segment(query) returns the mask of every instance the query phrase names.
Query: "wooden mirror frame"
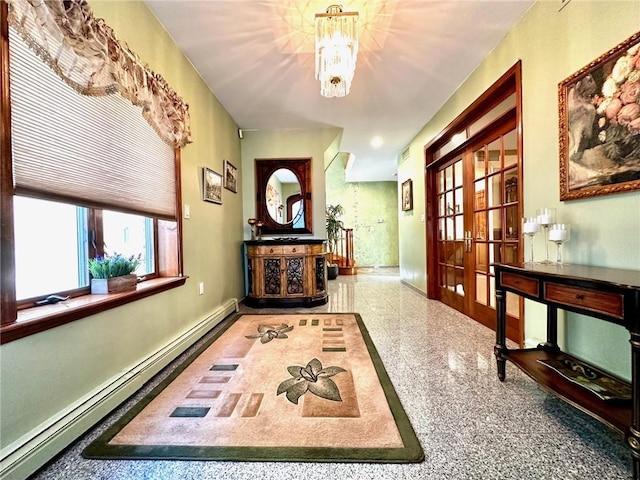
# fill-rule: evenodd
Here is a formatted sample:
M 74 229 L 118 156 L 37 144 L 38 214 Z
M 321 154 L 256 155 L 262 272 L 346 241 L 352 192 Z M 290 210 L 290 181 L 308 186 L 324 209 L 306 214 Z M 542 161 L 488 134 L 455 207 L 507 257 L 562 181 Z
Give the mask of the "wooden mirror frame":
M 255 158 L 256 199 L 256 218 L 264 224 L 261 230 L 263 234 L 313 234 L 312 216 L 311 173 L 311 158 L 269 159 L 261 159 Z M 293 222 L 282 224 L 275 221 L 268 212 L 266 198 L 266 188 L 272 174 L 277 170 L 283 168 L 290 170 L 297 176 L 300 187 L 303 202 L 304 228 L 293 228 Z

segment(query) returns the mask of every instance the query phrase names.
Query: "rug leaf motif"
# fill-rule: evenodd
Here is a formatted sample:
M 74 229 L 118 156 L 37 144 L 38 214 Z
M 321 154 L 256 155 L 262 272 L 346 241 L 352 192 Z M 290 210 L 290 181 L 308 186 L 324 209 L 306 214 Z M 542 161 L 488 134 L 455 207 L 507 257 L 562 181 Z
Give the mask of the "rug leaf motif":
M 287 367 L 287 371 L 292 377 L 281 382 L 277 390 L 277 396 L 286 392 L 286 398 L 292 403 L 297 404 L 301 396 L 308 392 L 325 399 L 335 401 L 342 401 L 339 389 L 333 380 L 328 377 L 347 371 L 339 366 L 334 366 L 323 368 L 322 364 L 317 358 L 313 358 L 305 367 L 295 365 Z
M 260 338 L 261 343 L 264 344 L 269 342 L 275 338 L 280 339 L 285 339 L 289 337 L 285 332 L 289 332 L 294 329 L 293 325 L 290 326 L 283 323 L 279 326 L 271 325 L 258 325 L 258 334 L 246 335 L 245 338 L 251 339 Z

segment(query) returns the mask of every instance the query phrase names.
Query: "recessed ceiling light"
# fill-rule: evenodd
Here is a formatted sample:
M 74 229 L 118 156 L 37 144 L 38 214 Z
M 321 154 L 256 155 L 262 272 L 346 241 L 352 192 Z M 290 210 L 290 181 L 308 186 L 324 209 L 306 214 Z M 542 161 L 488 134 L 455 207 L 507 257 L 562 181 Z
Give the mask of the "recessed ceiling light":
M 382 146 L 384 142 L 382 137 L 378 136 L 372 138 L 370 143 L 373 148 L 378 148 Z

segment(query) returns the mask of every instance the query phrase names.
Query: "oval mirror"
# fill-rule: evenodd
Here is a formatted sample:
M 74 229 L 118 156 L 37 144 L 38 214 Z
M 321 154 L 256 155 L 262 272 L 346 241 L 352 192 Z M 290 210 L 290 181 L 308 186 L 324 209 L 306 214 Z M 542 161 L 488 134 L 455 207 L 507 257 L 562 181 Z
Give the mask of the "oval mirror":
M 300 183 L 295 173 L 291 170 L 287 168 L 280 168 L 272 173 L 268 180 L 266 188 L 265 197 L 269 216 L 277 223 L 281 225 L 286 225 L 290 224 L 294 228 L 299 228 L 303 226 L 303 215 L 304 209 L 302 199 Z
M 311 168 L 311 158 L 277 159 L 259 159 L 255 158 L 256 188 L 256 218 L 263 223 L 262 234 L 312 234 Z

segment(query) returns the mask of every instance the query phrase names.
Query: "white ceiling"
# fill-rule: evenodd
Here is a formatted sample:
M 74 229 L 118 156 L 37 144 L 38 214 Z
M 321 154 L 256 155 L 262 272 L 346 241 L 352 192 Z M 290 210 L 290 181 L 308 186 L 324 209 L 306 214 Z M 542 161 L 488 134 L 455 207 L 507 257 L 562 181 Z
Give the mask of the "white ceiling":
M 147 4 L 240 127 L 247 132 L 255 130 L 310 129 L 336 127 L 344 129 L 340 151 L 354 154 L 354 162 L 348 173 L 348 181 L 395 180 L 397 160 L 401 152 L 435 113 L 532 5 L 535 0 L 348 0 L 342 1 L 343 11 L 359 11 L 360 45 L 355 75 L 349 96 L 339 98 L 321 98 L 319 83 L 315 78 L 313 25 L 315 13 L 323 13 L 333 1 L 303 0 L 145 0 Z M 384 144 L 374 149 L 369 142 L 375 136 L 383 137 Z

